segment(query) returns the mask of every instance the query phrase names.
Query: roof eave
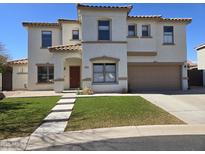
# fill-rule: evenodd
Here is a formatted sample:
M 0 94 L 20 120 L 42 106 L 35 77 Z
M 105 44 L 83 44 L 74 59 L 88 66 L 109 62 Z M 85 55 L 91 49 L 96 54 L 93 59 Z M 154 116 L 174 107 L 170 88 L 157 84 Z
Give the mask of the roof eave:
M 6 63 L 11 66 L 14 65 L 21 65 L 28 64 L 28 59 L 26 58 L 27 59 L 22 59 L 9 61 Z
M 195 48 L 196 51 L 198 51 L 202 49 L 205 49 L 205 44 L 201 45 Z
M 76 44 L 72 45 L 64 45 L 54 46 L 48 48 L 49 52 L 58 52 L 73 51 L 82 51 L 82 49 L 81 44 Z M 69 46 L 71 47 L 69 48 L 68 46 Z
M 162 16 L 160 15 L 146 15 L 148 16 L 144 15 L 145 16 L 141 15 L 143 16 L 138 15 L 140 16 L 128 16 L 128 19 L 135 19 L 150 20 L 157 20 L 161 22 L 179 22 L 188 24 L 192 22 L 192 19 L 190 18 L 162 18 Z
M 106 10 L 118 10 L 127 11 L 128 13 L 129 15 L 129 13 L 133 7 L 132 5 L 122 6 L 97 6 L 87 5 L 77 4 L 77 10 L 97 10 L 101 9 Z
M 50 23 L 36 22 L 22 22 L 22 25 L 25 27 L 58 27 L 61 25 L 58 23 Z
M 75 20 L 63 19 L 58 19 L 58 23 L 61 23 L 59 24 L 64 23 L 78 23 L 79 25 L 80 21 L 79 20 Z

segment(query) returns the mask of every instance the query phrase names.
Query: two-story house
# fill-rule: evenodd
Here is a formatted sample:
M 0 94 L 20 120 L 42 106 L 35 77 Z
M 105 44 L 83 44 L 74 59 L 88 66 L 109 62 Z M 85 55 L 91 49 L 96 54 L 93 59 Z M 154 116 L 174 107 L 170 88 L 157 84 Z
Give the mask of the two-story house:
M 164 18 L 161 16 L 128 16 L 133 6 L 92 6 L 77 4 L 78 20 L 59 19 L 56 23 L 23 22 L 23 26 L 27 28 L 28 32 L 28 90 L 44 90 L 53 89 L 57 92 L 61 92 L 65 89 L 90 87 L 96 92 L 114 92 L 148 90 L 172 90 L 181 89 L 186 90 L 188 86 L 187 77 L 187 72 L 186 25 L 192 21 L 188 18 Z

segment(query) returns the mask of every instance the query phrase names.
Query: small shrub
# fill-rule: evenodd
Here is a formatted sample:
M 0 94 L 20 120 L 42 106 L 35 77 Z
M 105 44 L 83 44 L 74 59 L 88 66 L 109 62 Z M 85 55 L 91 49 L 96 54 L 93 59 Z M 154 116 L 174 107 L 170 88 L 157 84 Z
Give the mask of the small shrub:
M 1 91 L 0 93 L 0 100 L 4 99 L 5 97 L 5 96 Z
M 84 88 L 83 90 L 83 94 L 86 95 L 92 95 L 93 94 L 93 90 L 90 88 Z

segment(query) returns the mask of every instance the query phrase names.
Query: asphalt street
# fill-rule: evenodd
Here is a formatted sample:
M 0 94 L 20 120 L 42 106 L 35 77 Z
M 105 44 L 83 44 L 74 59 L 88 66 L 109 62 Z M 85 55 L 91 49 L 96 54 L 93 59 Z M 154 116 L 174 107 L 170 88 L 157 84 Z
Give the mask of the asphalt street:
M 35 150 L 47 150 L 56 151 L 54 150 L 63 151 L 204 151 L 205 149 L 205 135 L 176 135 L 174 136 L 161 136 L 143 137 L 123 138 L 117 139 L 113 139 L 97 141 L 90 142 L 78 144 L 69 144 L 57 146 L 51 146 L 46 148 L 38 149 Z

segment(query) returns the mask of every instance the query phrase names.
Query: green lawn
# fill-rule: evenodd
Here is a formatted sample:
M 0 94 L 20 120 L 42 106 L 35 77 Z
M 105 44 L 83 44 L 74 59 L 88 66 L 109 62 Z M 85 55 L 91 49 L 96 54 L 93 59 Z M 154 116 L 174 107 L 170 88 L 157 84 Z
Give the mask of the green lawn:
M 184 122 L 178 119 L 172 115 L 166 112 L 160 108 L 152 104 L 146 100 L 141 97 L 129 96 L 115 96 L 111 97 L 96 97 L 78 98 L 75 104 L 74 109 L 72 113 L 66 129 L 68 131 L 75 130 L 79 130 L 95 128 L 112 127 L 122 126 L 137 125 L 152 125 L 175 124 L 184 124 Z
M 42 121 L 48 114 L 52 108 L 60 98 L 61 97 L 56 96 L 54 97 L 42 97 L 22 98 L 7 98 L 0 101 L 0 139 L 3 139 L 13 137 L 17 137 L 26 136 L 30 134 L 39 126 Z

